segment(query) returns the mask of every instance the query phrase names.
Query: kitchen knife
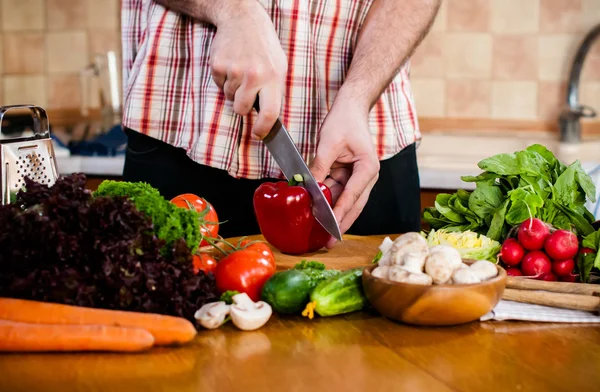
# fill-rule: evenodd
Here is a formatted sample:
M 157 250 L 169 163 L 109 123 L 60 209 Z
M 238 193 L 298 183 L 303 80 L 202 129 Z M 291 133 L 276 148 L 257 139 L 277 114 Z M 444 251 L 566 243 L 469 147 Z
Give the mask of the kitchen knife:
M 303 177 L 303 185 L 311 195 L 313 203 L 312 211 L 315 218 L 325 229 L 330 234 L 340 242 L 342 238 L 340 229 L 332 209 L 320 188 L 318 183 L 313 176 L 288 132 L 278 118 L 268 135 L 263 140 L 267 148 L 277 163 L 288 180 L 298 173 Z M 259 103 L 257 98 L 254 104 L 254 108 L 259 112 Z

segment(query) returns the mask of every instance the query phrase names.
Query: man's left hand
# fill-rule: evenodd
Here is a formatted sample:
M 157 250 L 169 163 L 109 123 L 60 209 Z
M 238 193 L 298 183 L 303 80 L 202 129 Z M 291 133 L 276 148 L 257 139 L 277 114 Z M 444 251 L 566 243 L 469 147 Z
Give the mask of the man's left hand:
M 311 170 L 317 181 L 323 182 L 331 188 L 334 205 L 334 213 L 340 225 L 342 234 L 348 230 L 361 213 L 368 200 L 370 193 L 378 178 L 379 168 L 379 162 L 369 129 L 368 117 L 369 111 L 368 106 L 343 97 L 337 97 L 321 128 L 315 160 L 311 164 Z

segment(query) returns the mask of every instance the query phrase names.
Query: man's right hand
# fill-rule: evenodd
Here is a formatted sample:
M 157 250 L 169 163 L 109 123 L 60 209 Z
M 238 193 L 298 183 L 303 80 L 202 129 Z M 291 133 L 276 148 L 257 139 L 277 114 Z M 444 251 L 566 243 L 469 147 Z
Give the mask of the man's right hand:
M 279 115 L 281 106 L 287 68 L 287 58 L 282 48 L 270 17 L 260 3 L 254 0 L 231 1 L 227 7 L 222 7 L 210 55 L 210 62 L 213 80 L 224 92 L 227 98 L 233 102 L 234 112 L 240 115 L 247 115 L 252 109 L 255 99 L 259 95 L 260 112 L 252 130 L 253 137 L 262 138 L 268 134 Z

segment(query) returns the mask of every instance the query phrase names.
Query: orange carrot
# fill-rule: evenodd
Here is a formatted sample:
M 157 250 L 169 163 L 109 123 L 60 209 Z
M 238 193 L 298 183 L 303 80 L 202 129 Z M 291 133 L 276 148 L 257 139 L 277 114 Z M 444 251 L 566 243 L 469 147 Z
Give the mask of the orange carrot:
M 146 350 L 153 346 L 154 340 L 153 336 L 147 330 L 136 328 L 129 328 L 101 325 L 67 325 L 45 324 L 31 324 L 0 320 L 0 352 L 53 352 L 76 351 L 102 351 L 133 352 Z
M 41 324 L 65 324 L 119 326 L 145 329 L 151 333 L 154 338 L 154 345 L 164 345 L 185 343 L 190 341 L 195 337 L 197 332 L 193 324 L 184 318 L 148 313 L 99 309 L 27 300 L 23 300 L 8 298 L 0 298 L 0 319 L 18 322 Z

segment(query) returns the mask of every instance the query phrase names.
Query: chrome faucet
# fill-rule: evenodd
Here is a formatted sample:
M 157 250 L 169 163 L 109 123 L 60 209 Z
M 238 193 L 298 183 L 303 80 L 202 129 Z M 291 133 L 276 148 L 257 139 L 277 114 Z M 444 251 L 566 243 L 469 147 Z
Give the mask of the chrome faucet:
M 574 58 L 569 77 L 567 91 L 566 107 L 562 111 L 559 118 L 560 136 L 560 141 L 568 143 L 581 143 L 581 126 L 580 119 L 583 117 L 588 118 L 592 118 L 596 116 L 596 111 L 589 106 L 583 105 L 578 103 L 580 76 L 585 58 L 595 40 L 600 36 L 600 24 L 592 29 L 585 37 L 581 43 Z

